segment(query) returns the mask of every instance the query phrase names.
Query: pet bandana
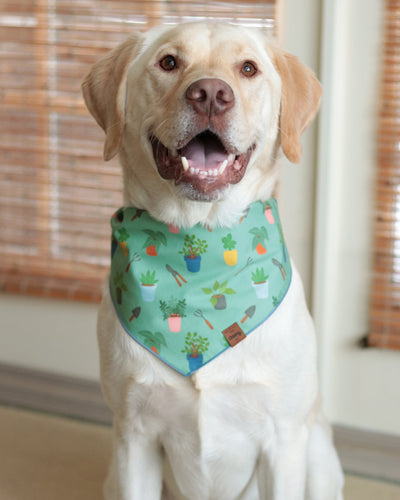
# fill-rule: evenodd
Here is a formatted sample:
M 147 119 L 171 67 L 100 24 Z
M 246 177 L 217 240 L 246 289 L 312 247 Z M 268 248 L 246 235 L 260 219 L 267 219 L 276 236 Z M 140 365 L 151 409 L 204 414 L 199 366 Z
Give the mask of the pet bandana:
M 246 215 L 230 228 L 210 228 L 199 224 L 188 229 L 176 228 L 153 219 L 148 212 L 130 207 L 119 209 L 111 219 L 112 235 L 110 289 L 113 302 L 121 323 L 129 335 L 156 356 L 183 375 L 188 376 L 242 340 L 269 317 L 281 303 L 290 285 L 292 272 L 275 199 L 271 199 L 266 202 L 257 202 L 251 205 Z

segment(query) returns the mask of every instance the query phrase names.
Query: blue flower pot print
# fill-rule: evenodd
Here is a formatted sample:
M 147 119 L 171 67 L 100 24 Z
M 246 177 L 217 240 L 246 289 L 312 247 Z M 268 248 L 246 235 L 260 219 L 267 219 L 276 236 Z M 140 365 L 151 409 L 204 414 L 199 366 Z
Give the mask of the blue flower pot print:
M 195 258 L 191 258 L 187 256 L 184 256 L 184 260 L 185 260 L 188 271 L 193 272 L 191 273 L 200 272 L 201 256 L 196 256 Z
M 269 294 L 269 284 L 268 279 L 267 281 L 260 283 L 252 283 L 253 289 L 255 290 L 257 297 L 261 299 L 264 298 L 268 298 Z
M 190 372 L 192 372 L 198 370 L 203 364 L 203 356 L 204 355 L 200 354 L 196 357 L 193 357 L 188 354 L 187 355 L 187 359 L 189 363 L 189 368 Z
M 155 300 L 155 296 L 157 284 L 151 285 L 146 285 L 140 284 L 140 287 L 143 300 L 147 302 L 152 302 Z

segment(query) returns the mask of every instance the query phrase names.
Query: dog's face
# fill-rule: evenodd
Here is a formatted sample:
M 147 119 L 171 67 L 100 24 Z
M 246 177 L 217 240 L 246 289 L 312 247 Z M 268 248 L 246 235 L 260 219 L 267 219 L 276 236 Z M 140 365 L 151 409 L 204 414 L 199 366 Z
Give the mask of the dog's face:
M 258 197 L 270 196 L 275 172 L 276 157 L 280 146 L 291 161 L 299 162 L 301 153 L 300 135 L 318 110 L 320 87 L 313 74 L 292 56 L 269 46 L 262 32 L 227 25 L 195 23 L 153 30 L 144 35 L 136 34 L 96 64 L 83 82 L 84 96 L 89 109 L 106 133 L 104 156 L 108 160 L 119 151 L 124 170 L 128 202 L 145 204 L 143 190 L 149 195 L 148 200 L 165 196 L 181 205 L 184 200 L 211 202 L 234 201 L 244 197 L 246 204 Z
M 266 143 L 275 142 L 280 104 L 280 80 L 264 48 L 242 31 L 232 27 L 189 25 L 164 35 L 157 43 L 146 63 L 142 77 L 137 82 L 134 65 L 128 76 L 127 113 L 136 118 L 135 96 L 130 97 L 130 88 L 136 89 L 138 83 L 151 89 L 143 113 L 146 117 L 146 134 L 151 143 L 154 160 L 160 176 L 164 179 L 173 181 L 182 196 L 197 200 L 208 201 L 222 199 L 229 186 L 241 181 L 257 150 L 262 151 Z

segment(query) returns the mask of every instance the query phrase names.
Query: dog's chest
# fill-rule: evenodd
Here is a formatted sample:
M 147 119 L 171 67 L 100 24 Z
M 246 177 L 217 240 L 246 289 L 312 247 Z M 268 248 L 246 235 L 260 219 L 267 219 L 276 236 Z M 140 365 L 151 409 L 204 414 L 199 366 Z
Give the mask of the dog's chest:
M 162 418 L 169 420 L 162 433 L 161 440 L 169 466 L 166 480 L 176 489 L 175 478 L 190 477 L 186 488 L 190 488 L 198 482 L 209 485 L 215 498 L 235 498 L 247 487 L 254 473 L 260 449 L 260 443 L 270 442 L 272 434 L 272 419 L 269 414 L 268 405 L 269 397 L 267 389 L 260 385 L 238 385 L 236 386 L 223 386 L 200 392 L 196 395 L 188 393 L 185 401 L 185 394 L 170 395 L 168 409 L 164 408 Z M 195 498 L 194 493 L 186 490 L 185 495 L 189 498 Z M 185 485 L 180 485 L 179 490 L 185 490 Z M 227 492 L 231 492 L 227 497 Z

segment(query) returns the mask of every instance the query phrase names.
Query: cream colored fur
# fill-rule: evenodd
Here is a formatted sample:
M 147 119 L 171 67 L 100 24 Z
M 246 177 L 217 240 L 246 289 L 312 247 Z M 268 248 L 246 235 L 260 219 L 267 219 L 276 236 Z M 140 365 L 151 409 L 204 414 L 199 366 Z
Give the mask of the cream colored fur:
M 108 500 L 341 500 L 342 473 L 331 439 L 330 430 L 321 413 L 316 370 L 316 349 L 313 325 L 306 306 L 300 277 L 294 267 L 293 279 L 287 296 L 271 318 L 242 342 L 187 378 L 175 372 L 126 335 L 117 318 L 106 286 L 98 320 L 102 384 L 105 397 L 114 414 L 114 449 L 104 494 Z M 318 111 L 321 89 L 314 75 L 294 57 L 271 45 L 262 32 L 228 25 L 198 23 L 173 27 L 161 27 L 144 34 L 133 34 L 127 41 L 96 63 L 84 80 L 83 93 L 89 110 L 106 134 L 104 158 L 108 160 L 119 153 L 124 183 L 124 204 L 148 210 L 153 217 L 175 225 L 188 227 L 200 222 L 212 226 L 229 226 L 243 214 L 249 204 L 256 200 L 267 200 L 273 193 L 277 182 L 282 151 L 294 163 L 301 159 L 301 135 Z M 198 118 L 183 96 L 189 85 L 203 77 L 223 80 L 234 90 L 234 108 L 209 122 L 231 152 L 239 155 L 256 144 L 242 181 L 218 189 L 206 200 L 196 202 L 190 187 L 161 178 L 155 164 L 149 137 L 154 134 L 174 155 L 183 143 L 198 132 Z M 158 62 L 166 55 L 173 55 L 179 62 L 176 71 L 163 71 Z M 245 61 L 255 62 L 259 72 L 252 78 L 244 77 L 240 70 Z

